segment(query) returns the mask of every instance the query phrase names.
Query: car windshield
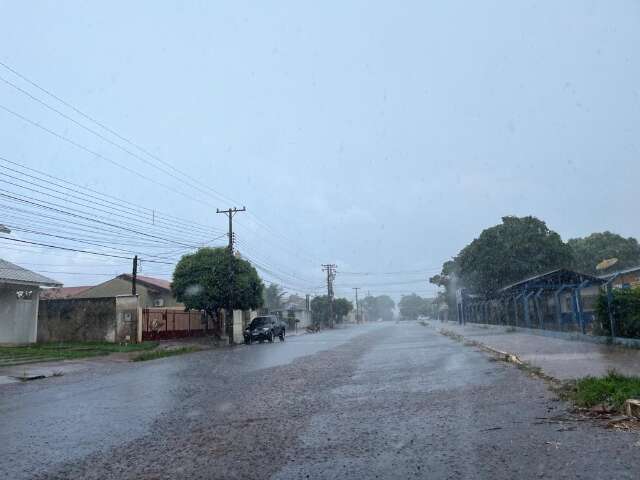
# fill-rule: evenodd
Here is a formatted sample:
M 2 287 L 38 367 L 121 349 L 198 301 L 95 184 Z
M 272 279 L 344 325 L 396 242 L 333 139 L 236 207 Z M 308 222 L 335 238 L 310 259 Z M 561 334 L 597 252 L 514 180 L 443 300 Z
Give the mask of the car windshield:
M 265 326 L 271 323 L 271 319 L 268 317 L 258 317 L 254 319 L 253 319 L 250 325 L 250 328 L 256 328 Z

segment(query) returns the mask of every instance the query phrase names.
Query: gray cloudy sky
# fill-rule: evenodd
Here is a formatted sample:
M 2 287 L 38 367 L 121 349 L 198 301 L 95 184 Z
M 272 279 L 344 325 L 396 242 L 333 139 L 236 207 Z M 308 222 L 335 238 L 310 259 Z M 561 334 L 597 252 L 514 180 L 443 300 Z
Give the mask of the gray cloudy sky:
M 319 262 L 336 262 L 342 272 L 420 271 L 394 275 L 338 275 L 338 294 L 358 284 L 375 292 L 432 292 L 425 279 L 481 231 L 509 214 L 539 216 L 566 239 L 608 229 L 626 236 L 640 236 L 637 189 L 640 178 L 640 3 L 635 1 L 504 1 L 330 2 L 0 2 L 0 60 L 232 201 L 203 196 L 183 181 L 143 163 L 42 106 L 0 81 L 0 104 L 148 177 L 195 197 L 197 201 L 142 179 L 57 138 L 0 109 L 0 156 L 153 209 L 211 226 L 213 238 L 226 228 L 225 220 L 214 208 L 245 205 L 252 213 L 238 215 L 239 251 L 257 259 L 292 290 L 315 292 L 323 282 Z M 3 257 L 73 285 L 97 282 L 128 269 L 127 262 L 7 243 L 0 245 Z M 171 266 L 143 265 L 143 272 L 169 278 Z M 29 85 L 0 66 L 0 76 L 26 89 Z M 36 238 L 16 231 L 17 238 Z M 30 88 L 39 98 L 52 100 Z

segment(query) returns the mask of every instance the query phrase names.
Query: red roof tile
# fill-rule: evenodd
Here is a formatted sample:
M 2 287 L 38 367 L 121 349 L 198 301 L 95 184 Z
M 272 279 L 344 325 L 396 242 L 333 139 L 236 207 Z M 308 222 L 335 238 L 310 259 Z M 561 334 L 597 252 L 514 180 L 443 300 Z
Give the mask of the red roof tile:
M 93 286 L 79 286 L 77 287 L 67 287 L 53 288 L 43 289 L 40 294 L 40 299 L 64 299 L 73 297 L 79 294 L 92 287 Z
M 171 282 L 163 279 L 159 279 L 151 277 L 137 275 L 137 282 L 149 286 L 153 288 L 157 288 L 162 290 L 171 291 Z M 129 281 L 133 278 L 131 274 L 123 274 L 118 276 Z

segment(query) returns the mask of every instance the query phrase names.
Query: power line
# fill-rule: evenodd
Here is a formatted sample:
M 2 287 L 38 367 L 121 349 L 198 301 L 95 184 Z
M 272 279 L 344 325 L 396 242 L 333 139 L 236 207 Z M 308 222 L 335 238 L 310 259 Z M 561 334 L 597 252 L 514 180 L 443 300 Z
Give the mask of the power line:
M 187 198 L 200 204 L 202 201 L 170 186 L 157 181 L 145 175 L 95 151 L 67 137 L 44 126 L 39 123 L 28 118 L 12 110 L 5 106 L 0 104 L 0 109 L 1 109 L 42 130 L 96 157 L 104 160 L 120 168 L 141 178 Z
M 117 207 L 110 206 L 93 200 L 84 198 L 82 194 L 79 195 L 58 190 L 40 182 L 45 182 L 42 180 L 33 182 L 17 176 L 4 173 L 1 175 L 21 183 L 17 184 L 0 178 L 0 182 L 8 184 L 12 186 L 27 190 L 58 199 L 64 200 L 69 203 L 76 205 L 90 208 L 104 213 L 111 214 L 118 212 L 118 217 L 133 220 L 138 223 L 142 223 L 147 228 L 151 227 L 156 228 L 155 219 L 152 225 L 140 221 L 140 217 L 138 213 L 127 210 Z M 163 227 L 161 229 L 184 234 L 184 229 L 177 228 L 173 225 L 163 220 L 158 219 L 158 227 Z M 16 173 L 20 175 L 25 175 L 1 165 L 0 164 L 0 168 Z M 45 190 L 36 189 L 25 186 L 26 185 L 42 188 Z M 86 203 L 70 200 L 69 198 L 79 199 Z M 203 229 L 194 229 L 195 232 L 204 233 Z M 61 197 L 48 192 L 54 192 L 65 196 Z M 107 207 L 107 210 L 100 208 L 94 206 Z M 61 188 L 68 188 L 63 186 Z
M 136 143 L 115 131 L 73 105 L 19 72 L 5 63 L 0 62 L 3 67 L 21 79 L 59 102 L 112 135 L 132 146 L 190 181 L 203 186 L 205 194 L 228 200 L 225 196 L 214 190 L 208 185 L 174 167 L 174 166 L 148 151 Z M 193 200 L 198 201 L 192 197 L 147 177 L 112 160 L 67 137 L 37 123 L 20 114 L 0 105 L 6 111 L 34 126 L 42 129 L 52 135 L 106 161 L 137 175 L 146 180 L 162 186 Z M 4 82 L 44 106 L 84 129 L 140 160 L 148 164 L 146 160 L 96 131 L 81 123 L 11 82 L 3 78 Z M 286 238 L 284 235 L 272 229 L 252 213 L 252 217 L 268 231 L 274 235 Z M 154 165 L 154 167 L 166 173 L 166 171 Z M 311 255 L 309 258 L 315 261 Z
M 130 139 L 120 134 L 107 126 L 90 115 L 84 112 L 27 77 L 5 63 L 0 62 L 2 66 L 24 81 L 51 97 L 72 110 L 79 115 L 89 121 L 131 146 L 192 182 L 205 188 L 205 190 L 199 190 L 204 193 L 229 203 L 240 203 L 211 188 L 211 186 L 206 184 L 176 168 L 170 163 L 155 155 Z M 10 81 L 0 76 L 0 79 L 13 88 L 61 116 L 102 139 L 112 145 L 148 164 L 149 162 L 133 152 L 123 147 L 119 144 L 74 119 Z M 274 230 L 252 213 L 250 213 L 251 217 L 274 235 L 279 236 L 287 241 L 291 241 L 281 233 Z M 308 256 L 314 263 L 318 261 L 311 256 Z
M 181 224 L 193 229 L 198 229 L 206 232 L 219 230 L 207 225 L 202 224 L 188 220 L 124 200 L 120 198 L 74 183 L 20 163 L 0 156 L 0 161 L 13 165 L 22 169 L 18 172 L 15 168 L 12 172 L 17 172 L 21 175 L 36 179 L 68 190 L 112 205 L 120 205 L 128 209 L 133 212 L 162 216 L 168 218 L 173 223 Z M 24 173 L 24 170 L 35 172 L 48 180 Z M 73 186 L 74 188 L 66 187 L 51 181 L 51 179 Z M 79 191 L 80 189 L 92 193 L 90 194 Z
M 193 182 L 198 183 L 207 189 L 205 193 L 210 195 L 215 194 L 216 197 L 228 203 L 240 203 L 214 190 L 209 186 L 188 175 L 136 143 L 120 134 L 79 109 L 48 90 L 42 87 L 3 62 L 0 62 L 2 66 L 20 78 L 41 91 L 55 99 L 78 114 L 119 139 L 134 147 L 148 156 L 153 159 Z M 120 145 L 108 139 L 92 129 L 80 123 L 24 90 L 11 82 L 3 79 L 6 83 L 26 95 L 93 134 L 130 154 L 135 156 L 145 162 L 137 155 L 125 149 Z
M 0 237 L 2 239 L 26 244 L 42 246 L 48 248 L 56 249 L 75 252 L 83 253 L 100 256 L 115 258 L 130 259 L 131 257 L 103 253 L 59 246 L 37 242 L 29 241 L 20 239 L 5 237 Z M 152 263 L 157 263 L 162 264 L 173 265 L 173 263 L 154 260 L 145 259 L 145 262 Z
M 182 246 L 198 248 L 191 245 L 169 239 L 164 239 L 161 237 L 118 225 L 107 222 L 94 218 L 64 210 L 64 207 L 52 202 L 46 202 L 50 205 L 56 205 L 52 207 L 38 203 L 32 200 L 42 200 L 27 196 L 23 196 L 22 199 L 6 193 L 0 193 L 0 197 L 8 198 L 16 201 L 59 213 L 104 225 L 133 233 L 158 240 L 162 240 Z M 1 192 L 15 193 L 2 189 L 0 189 Z

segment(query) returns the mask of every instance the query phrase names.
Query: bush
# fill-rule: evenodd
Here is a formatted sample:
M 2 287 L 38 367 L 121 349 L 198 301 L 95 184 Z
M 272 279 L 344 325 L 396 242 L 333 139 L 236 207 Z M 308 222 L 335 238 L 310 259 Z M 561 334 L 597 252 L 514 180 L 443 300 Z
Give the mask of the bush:
M 605 404 L 621 410 L 624 403 L 627 399 L 640 397 L 640 378 L 636 377 L 629 377 L 619 374 L 614 371 L 610 371 L 605 377 L 587 377 L 577 381 L 574 396 L 574 400 L 578 406 L 589 408 L 599 404 Z
M 634 288 L 632 289 L 614 289 L 612 303 L 612 311 L 614 319 L 616 336 L 631 338 L 640 338 L 640 288 Z M 598 322 L 594 333 L 602 335 L 611 335 L 607 306 L 607 297 L 606 292 L 599 296 L 596 307 Z

